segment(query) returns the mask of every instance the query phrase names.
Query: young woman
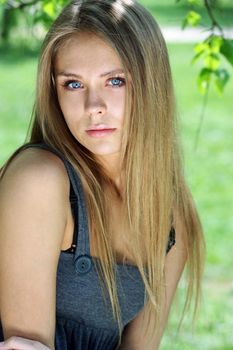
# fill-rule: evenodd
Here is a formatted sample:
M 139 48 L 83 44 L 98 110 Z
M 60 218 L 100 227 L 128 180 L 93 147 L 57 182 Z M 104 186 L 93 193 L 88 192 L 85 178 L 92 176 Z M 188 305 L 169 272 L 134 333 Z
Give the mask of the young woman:
M 194 290 L 198 302 L 202 269 L 203 243 L 201 227 L 193 201 L 184 179 L 176 131 L 175 106 L 170 68 L 165 42 L 153 17 L 139 4 L 131 0 L 78 0 L 70 3 L 56 20 L 45 39 L 39 64 L 35 108 L 29 142 L 18 150 L 2 169 L 0 185 L 0 304 L 1 325 L 0 330 L 0 349 L 37 350 L 53 349 L 60 350 L 102 349 L 153 350 L 158 349 L 175 292 L 185 264 L 189 267 L 187 303 L 189 304 Z

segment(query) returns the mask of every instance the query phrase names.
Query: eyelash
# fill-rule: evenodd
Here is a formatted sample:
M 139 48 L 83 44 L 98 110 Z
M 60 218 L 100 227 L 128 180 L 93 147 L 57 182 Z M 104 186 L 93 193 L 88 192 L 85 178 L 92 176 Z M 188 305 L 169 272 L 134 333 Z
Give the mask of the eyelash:
M 121 83 L 121 85 L 112 85 L 112 87 L 120 88 L 120 87 L 124 86 L 126 82 L 125 78 L 119 77 L 115 76 L 117 77 L 113 77 L 109 79 L 108 80 L 108 81 L 117 80 L 119 80 Z M 72 83 L 78 83 L 82 84 L 78 81 L 74 80 L 68 80 L 66 81 L 61 85 L 68 90 L 77 90 L 81 88 L 81 87 L 76 89 L 72 88 L 71 88 L 68 86 Z
M 126 81 L 125 78 L 121 77 L 115 77 L 111 78 L 107 81 L 116 80 L 118 80 L 123 84 L 118 86 L 119 85 L 113 85 L 113 86 L 120 87 L 124 85 L 125 85 Z

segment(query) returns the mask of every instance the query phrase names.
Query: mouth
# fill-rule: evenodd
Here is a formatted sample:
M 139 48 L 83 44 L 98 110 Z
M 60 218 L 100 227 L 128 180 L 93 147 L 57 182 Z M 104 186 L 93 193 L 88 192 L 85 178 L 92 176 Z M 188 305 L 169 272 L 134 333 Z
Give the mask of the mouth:
M 98 128 L 86 130 L 86 133 L 91 137 L 99 138 L 107 136 L 115 132 L 116 128 L 105 128 L 101 127 L 103 128 Z

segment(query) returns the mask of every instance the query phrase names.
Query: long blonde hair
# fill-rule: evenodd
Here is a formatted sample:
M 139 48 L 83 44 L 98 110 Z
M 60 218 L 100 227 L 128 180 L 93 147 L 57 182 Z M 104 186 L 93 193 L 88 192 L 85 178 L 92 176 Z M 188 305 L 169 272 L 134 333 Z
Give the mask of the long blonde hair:
M 95 232 L 96 244 L 94 248 L 95 254 L 100 257 L 100 275 L 109 295 L 114 315 L 121 330 L 121 316 L 113 267 L 114 259 L 108 225 L 103 187 L 106 182 L 114 187 L 113 183 L 98 163 L 93 155 L 72 136 L 64 120 L 58 101 L 53 77 L 55 60 L 60 48 L 66 40 L 76 33 L 89 32 L 98 35 L 110 44 L 119 56 L 126 71 L 130 73 L 132 81 L 132 88 L 127 90 L 125 125 L 122 143 L 121 162 L 125 176 L 122 198 L 129 227 L 128 238 L 132 255 L 138 267 L 145 285 L 146 297 L 149 303 L 149 311 L 151 330 L 154 329 L 161 313 L 160 308 L 164 291 L 164 276 L 165 254 L 168 236 L 176 210 L 182 220 L 185 234 L 184 240 L 187 252 L 189 272 L 187 303 L 189 305 L 194 290 L 196 305 L 199 299 L 202 270 L 203 242 L 201 225 L 189 190 L 185 182 L 178 142 L 175 103 L 169 60 L 165 43 L 156 21 L 144 7 L 132 0 L 77 0 L 70 3 L 62 12 L 49 31 L 44 41 L 38 71 L 37 90 L 33 121 L 30 133 L 30 142 L 44 142 L 60 151 L 72 164 L 80 175 L 85 191 L 89 215 L 90 231 Z

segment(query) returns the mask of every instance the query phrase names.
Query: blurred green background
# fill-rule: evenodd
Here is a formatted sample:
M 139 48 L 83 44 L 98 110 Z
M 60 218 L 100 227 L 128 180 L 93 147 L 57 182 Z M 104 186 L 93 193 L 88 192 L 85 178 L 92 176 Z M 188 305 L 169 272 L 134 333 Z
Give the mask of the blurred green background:
M 203 286 L 203 299 L 196 327 L 192 333 L 190 317 L 186 317 L 180 332 L 176 333 L 181 314 L 179 307 L 183 297 L 183 283 L 181 283 L 179 296 L 174 303 L 168 327 L 161 346 L 161 350 L 233 350 L 233 196 L 233 136 L 233 77 L 229 82 L 222 98 L 211 88 L 197 149 L 194 149 L 195 138 L 200 119 L 203 102 L 203 98 L 197 90 L 196 78 L 200 67 L 197 63 L 194 67 L 190 62 L 193 56 L 193 44 L 168 43 L 177 99 L 185 161 L 187 179 L 192 191 L 203 223 L 207 247 L 207 254 L 205 276 Z M 0 165 L 4 162 L 16 148 L 24 142 L 32 108 L 35 91 L 35 83 L 39 43 L 35 38 L 22 41 L 16 31 L 10 44 L 0 44 Z M 139 1 L 144 4 L 154 15 L 161 27 L 168 26 L 180 26 L 187 9 L 182 3 L 176 5 L 174 0 L 157 1 L 153 0 Z M 233 25 L 233 1 L 220 1 L 225 11 L 217 13 L 222 25 L 227 26 Z M 232 72 L 226 61 L 224 65 Z M 204 20 L 208 21 L 204 15 Z

